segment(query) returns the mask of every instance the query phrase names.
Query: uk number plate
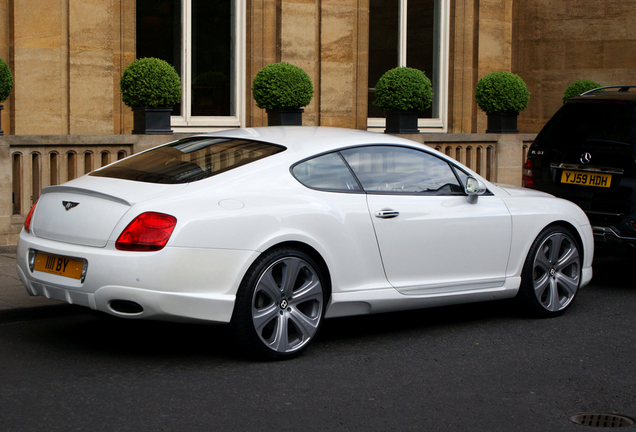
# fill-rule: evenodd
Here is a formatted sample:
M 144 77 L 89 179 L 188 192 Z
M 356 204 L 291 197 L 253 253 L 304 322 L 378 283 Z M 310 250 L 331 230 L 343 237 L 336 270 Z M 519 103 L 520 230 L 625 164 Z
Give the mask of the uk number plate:
M 561 183 L 575 184 L 588 186 L 605 187 L 610 187 L 612 175 L 608 174 L 586 172 L 582 172 L 563 170 L 561 177 Z
M 61 256 L 54 255 L 41 252 L 38 252 L 35 259 L 34 270 L 76 279 L 81 279 L 84 263 L 83 261 Z

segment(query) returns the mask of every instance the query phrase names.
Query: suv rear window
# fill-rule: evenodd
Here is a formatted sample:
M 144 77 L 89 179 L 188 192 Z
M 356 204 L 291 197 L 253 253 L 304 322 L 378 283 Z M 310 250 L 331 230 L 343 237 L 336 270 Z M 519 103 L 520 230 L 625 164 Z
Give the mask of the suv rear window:
M 106 177 L 152 183 L 171 184 L 189 183 L 210 177 L 283 151 L 284 147 L 268 143 L 237 139 L 223 139 L 215 138 L 195 137 L 187 138 L 140 153 L 119 161 L 104 168 L 90 173 L 91 176 Z
M 606 142 L 614 144 L 633 144 L 633 133 L 632 129 L 633 105 L 625 102 L 597 101 L 586 103 L 568 103 L 561 108 L 548 123 L 537 139 L 545 142 L 549 142 L 552 147 L 562 147 L 580 144 L 587 141 Z

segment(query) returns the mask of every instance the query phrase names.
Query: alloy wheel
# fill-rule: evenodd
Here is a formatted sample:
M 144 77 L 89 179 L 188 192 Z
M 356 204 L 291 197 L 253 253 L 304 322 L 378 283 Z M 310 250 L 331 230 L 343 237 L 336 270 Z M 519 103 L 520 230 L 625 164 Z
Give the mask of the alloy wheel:
M 316 270 L 306 261 L 297 257 L 284 257 L 272 263 L 260 276 L 253 292 L 251 307 L 251 316 L 254 329 L 261 341 L 267 347 L 277 353 L 292 353 L 304 347 L 316 334 L 321 323 L 324 299 L 323 286 Z
M 550 312 L 558 312 L 564 310 L 574 298 L 578 290 L 580 279 L 580 264 L 581 260 L 577 244 L 565 233 L 558 231 L 547 236 L 540 244 L 535 255 L 532 268 L 534 293 L 541 306 Z

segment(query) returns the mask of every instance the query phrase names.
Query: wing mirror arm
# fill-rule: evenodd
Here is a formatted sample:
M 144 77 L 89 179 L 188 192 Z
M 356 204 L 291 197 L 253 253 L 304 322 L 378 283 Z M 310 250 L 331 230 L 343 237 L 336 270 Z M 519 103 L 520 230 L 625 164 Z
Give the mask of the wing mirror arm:
M 469 203 L 474 204 L 478 201 L 478 196 L 483 195 L 486 191 L 486 186 L 480 181 L 474 178 L 469 176 L 467 179 L 465 187 L 465 191 L 467 195 L 467 199 Z

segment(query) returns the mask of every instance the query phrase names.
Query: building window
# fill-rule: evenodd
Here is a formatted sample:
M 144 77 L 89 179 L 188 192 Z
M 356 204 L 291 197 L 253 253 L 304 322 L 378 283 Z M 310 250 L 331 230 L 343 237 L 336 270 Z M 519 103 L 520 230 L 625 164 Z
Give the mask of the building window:
M 245 111 L 245 0 L 137 0 L 137 58 L 152 57 L 163 59 L 174 66 L 181 79 L 183 92 L 181 103 L 173 108 L 171 124 L 174 130 L 203 131 L 218 127 L 235 127 L 244 125 Z
M 384 113 L 373 104 L 375 97 L 375 84 L 386 71 L 398 66 L 406 66 L 422 70 L 432 82 L 434 95 L 432 106 L 419 118 L 419 127 L 432 131 L 446 132 L 447 126 L 448 74 L 448 56 L 449 0 L 370 0 L 369 61 L 369 81 L 368 126 L 370 130 L 385 128 Z

